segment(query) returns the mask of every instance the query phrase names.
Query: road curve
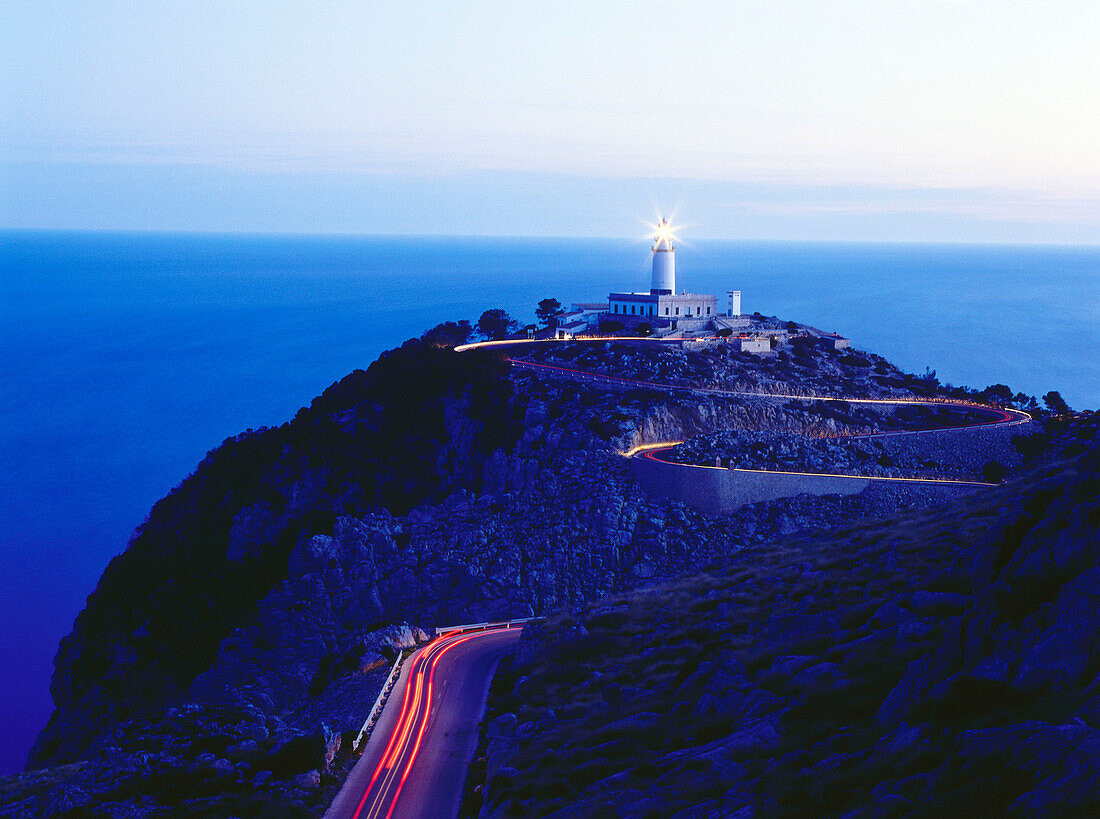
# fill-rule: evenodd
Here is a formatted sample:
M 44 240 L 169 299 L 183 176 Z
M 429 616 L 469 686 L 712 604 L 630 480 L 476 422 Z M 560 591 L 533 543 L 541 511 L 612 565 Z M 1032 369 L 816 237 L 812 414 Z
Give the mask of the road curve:
M 908 398 L 879 399 L 727 390 L 647 381 L 600 374 L 569 368 L 507 358 L 507 362 L 514 367 L 582 380 L 722 397 L 750 397 L 760 399 L 771 399 L 840 402 L 852 404 L 945 407 L 952 407 L 978 411 L 986 414 L 990 420 L 954 426 L 872 433 L 852 433 L 837 437 L 878 438 L 924 434 L 973 429 L 994 426 L 1013 426 L 1029 424 L 1033 420 L 1028 413 L 1015 409 L 994 407 L 955 399 L 930 399 Z M 982 486 L 997 485 L 980 481 L 852 475 L 833 473 L 799 473 L 783 472 L 809 478 L 849 478 L 882 482 L 901 482 Z M 661 452 L 667 452 L 680 445 L 683 441 L 667 441 L 658 443 L 639 445 L 622 454 L 627 457 L 639 457 L 689 469 L 714 469 L 719 467 L 673 462 L 659 456 Z M 739 471 L 770 473 L 777 470 L 757 470 L 735 469 Z
M 620 385 L 725 397 L 749 397 L 759 399 L 797 400 L 875 405 L 898 405 L 963 408 L 985 412 L 992 416 L 989 421 L 952 427 L 940 427 L 922 430 L 910 430 L 880 433 L 855 433 L 859 437 L 881 437 L 943 431 L 985 426 L 1002 425 L 1010 426 L 1029 423 L 1033 418 L 1025 412 L 1009 408 L 1007 409 L 954 399 L 897 398 L 879 399 L 792 393 L 773 393 L 758 391 L 742 391 L 639 380 L 526 361 L 520 359 L 506 358 L 507 362 L 514 367 L 562 375 L 572 378 Z
M 523 627 L 512 627 L 453 634 L 438 638 L 406 660 L 397 682 L 359 760 L 325 816 L 335 819 L 389 819 L 393 817 L 452 817 L 457 814 L 467 767 L 477 744 L 477 728 L 492 677 L 500 658 L 515 648 Z
M 987 412 L 994 417 L 985 422 L 960 426 L 876 433 L 857 433 L 852 436 L 870 438 L 909 435 L 995 425 L 1013 426 L 1027 424 L 1033 420 L 1028 413 L 1016 409 L 995 407 L 954 399 L 930 399 L 906 398 L 878 399 L 754 391 L 742 391 L 690 386 L 633 379 L 544 364 L 506 357 L 505 361 L 513 367 L 551 373 L 584 380 L 596 381 L 626 386 L 650 388 L 717 396 L 852 403 L 861 404 L 929 406 L 953 406 Z M 556 339 L 512 339 L 477 342 L 456 346 L 455 352 L 502 346 L 576 341 L 599 342 L 622 341 L 660 343 L 682 343 L 684 339 L 669 339 L 626 337 L 593 337 L 564 340 Z

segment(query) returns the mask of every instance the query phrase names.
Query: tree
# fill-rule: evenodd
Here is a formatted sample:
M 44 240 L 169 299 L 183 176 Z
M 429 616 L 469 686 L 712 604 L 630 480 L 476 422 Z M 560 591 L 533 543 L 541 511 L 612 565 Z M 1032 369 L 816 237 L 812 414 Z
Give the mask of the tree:
M 467 320 L 462 320 L 456 323 L 452 321 L 443 322 L 428 330 L 421 337 L 421 341 L 432 346 L 443 347 L 454 347 L 469 342 L 474 333 L 474 329 Z
M 516 331 L 519 324 L 502 309 L 492 309 L 483 312 L 476 325 L 478 332 L 488 339 L 501 339 Z
M 635 328 L 638 336 L 645 337 L 652 335 L 653 329 L 651 325 L 646 322 L 642 322 Z
M 540 301 L 536 313 L 539 320 L 544 326 L 551 327 L 556 327 L 558 322 L 558 317 L 565 312 L 560 302 L 556 299 L 551 298 L 547 298 Z
M 1058 391 L 1051 391 L 1043 396 L 1043 401 L 1046 406 L 1052 413 L 1060 415 L 1066 414 L 1070 414 L 1072 411 Z
M 716 336 L 720 338 L 727 338 L 732 335 L 732 329 L 727 327 L 723 327 L 716 332 Z
M 1012 402 L 1013 398 L 1013 392 L 1007 385 L 1001 384 L 994 384 L 987 387 L 981 394 L 983 400 L 988 401 L 1003 406 Z

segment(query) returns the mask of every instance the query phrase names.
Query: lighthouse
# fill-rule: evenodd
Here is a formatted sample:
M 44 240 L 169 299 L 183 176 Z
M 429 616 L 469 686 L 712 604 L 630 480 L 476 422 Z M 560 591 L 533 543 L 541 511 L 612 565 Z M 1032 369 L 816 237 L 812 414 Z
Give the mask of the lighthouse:
M 670 295 L 675 294 L 675 252 L 672 242 L 673 236 L 671 227 L 665 218 L 662 218 L 656 227 L 655 243 L 652 249 L 652 268 L 651 295 Z
M 647 292 L 613 292 L 609 294 L 607 311 L 601 314 L 604 320 L 613 321 L 629 328 L 644 327 L 650 332 L 668 331 L 703 332 L 717 317 L 717 296 L 676 292 L 674 241 L 679 241 L 668 220 L 662 217 L 656 225 L 652 250 L 652 272 L 651 289 Z

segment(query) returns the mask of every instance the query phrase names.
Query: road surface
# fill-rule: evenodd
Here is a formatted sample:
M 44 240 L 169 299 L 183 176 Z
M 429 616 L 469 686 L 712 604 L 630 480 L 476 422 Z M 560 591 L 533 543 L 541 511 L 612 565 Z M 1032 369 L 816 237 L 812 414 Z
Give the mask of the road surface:
M 514 649 L 523 627 L 513 627 L 454 634 L 434 640 L 407 660 L 359 760 L 325 816 L 335 819 L 388 819 L 392 817 L 428 817 L 446 819 L 457 814 L 466 772 L 477 743 L 477 730 L 494 670 L 501 657 Z

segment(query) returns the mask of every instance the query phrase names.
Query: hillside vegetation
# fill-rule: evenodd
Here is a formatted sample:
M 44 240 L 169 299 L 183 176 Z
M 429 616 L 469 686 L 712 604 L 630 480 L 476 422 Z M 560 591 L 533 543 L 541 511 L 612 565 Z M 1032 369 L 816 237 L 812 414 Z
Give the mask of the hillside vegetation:
M 783 436 L 831 436 L 876 429 L 883 421 L 855 405 L 708 395 L 638 384 L 614 385 L 508 366 L 499 351 L 453 352 L 430 332 L 338 382 L 282 427 L 249 431 L 226 441 L 152 511 L 121 555 L 112 561 L 56 656 L 52 690 L 57 710 L 37 740 L 27 774 L 0 781 L 0 815 L 306 815 L 323 811 L 348 764 L 348 733 L 357 730 L 397 651 L 410 647 L 437 625 L 546 614 L 681 576 L 739 552 L 802 531 L 832 530 L 858 520 L 942 502 L 968 489 L 914 484 L 875 485 L 854 496 L 793 497 L 747 506 L 721 518 L 641 490 L 623 451 L 641 442 L 687 439 L 718 429 L 759 430 Z M 877 356 L 844 354 L 804 345 L 792 354 L 748 355 L 729 345 L 700 349 L 634 341 L 545 346 L 534 356 L 649 381 L 752 385 L 770 391 L 853 389 L 861 394 L 911 396 L 936 390 L 935 380 L 904 375 Z M 1010 443 L 1015 430 L 997 430 L 1008 469 L 1047 458 L 1048 439 L 1038 434 Z
M 51 691 L 58 710 L 31 753 L 32 766 L 78 759 L 97 730 L 149 709 L 183 700 L 194 676 L 211 665 L 223 638 L 254 616 L 257 602 L 288 576 L 289 556 L 296 545 L 316 532 L 331 531 L 338 516 L 382 508 L 403 512 L 417 504 L 446 497 L 455 486 L 476 486 L 486 454 L 514 440 L 519 431 L 508 401 L 512 391 L 502 363 L 488 356 L 455 356 L 451 351 L 412 342 L 379 358 L 367 371 L 356 371 L 325 391 L 286 425 L 242 433 L 213 450 L 187 479 L 156 504 L 123 553 L 111 561 L 58 653 Z
M 1092 417 L 1081 420 L 1056 442 L 1064 459 L 1003 487 L 940 507 L 747 550 L 714 563 L 705 574 L 561 613 L 526 633 L 513 665 L 494 686 L 484 816 L 906 816 L 1097 815 L 1100 811 L 1100 511 L 1100 424 Z

